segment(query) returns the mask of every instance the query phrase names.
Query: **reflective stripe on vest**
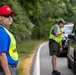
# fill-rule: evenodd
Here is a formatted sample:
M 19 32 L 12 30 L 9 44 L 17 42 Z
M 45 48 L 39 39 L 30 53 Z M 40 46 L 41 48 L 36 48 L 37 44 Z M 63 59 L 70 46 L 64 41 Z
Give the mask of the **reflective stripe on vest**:
M 61 46 L 62 40 L 62 34 L 58 36 L 56 36 L 52 34 L 51 35 L 52 31 L 52 30 L 54 26 L 53 25 L 50 31 L 50 36 L 49 39 L 52 39 L 59 43 Z M 58 32 L 61 32 L 61 30 L 58 25 L 56 25 L 58 28 Z
M 18 55 L 16 47 L 16 42 L 14 37 L 5 27 L 1 26 L 0 27 L 4 28 L 4 29 L 10 37 L 10 44 L 8 52 L 11 58 L 15 61 L 19 60 L 18 59 Z

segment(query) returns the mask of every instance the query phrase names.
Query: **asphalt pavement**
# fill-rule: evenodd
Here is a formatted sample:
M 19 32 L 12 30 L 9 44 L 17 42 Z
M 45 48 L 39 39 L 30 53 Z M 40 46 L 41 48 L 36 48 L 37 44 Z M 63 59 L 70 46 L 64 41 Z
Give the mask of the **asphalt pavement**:
M 53 75 L 51 74 L 52 72 L 52 67 L 51 62 L 52 56 L 49 55 L 49 53 L 48 42 L 44 43 L 39 49 L 39 53 L 37 50 L 37 52 L 34 57 L 35 57 L 33 63 L 31 71 L 33 71 L 29 73 L 32 73 L 29 75 Z M 74 73 L 72 69 L 68 69 L 67 64 L 67 58 L 65 57 L 58 57 L 57 60 L 57 70 L 61 72 L 61 75 L 74 75 Z

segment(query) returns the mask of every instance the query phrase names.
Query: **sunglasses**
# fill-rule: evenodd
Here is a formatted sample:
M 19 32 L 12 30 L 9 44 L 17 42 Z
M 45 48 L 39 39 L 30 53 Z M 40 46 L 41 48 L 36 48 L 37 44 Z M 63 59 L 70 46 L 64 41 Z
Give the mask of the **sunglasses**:
M 8 18 L 13 16 L 13 14 L 9 14 L 5 15 L 2 15 L 3 17 Z

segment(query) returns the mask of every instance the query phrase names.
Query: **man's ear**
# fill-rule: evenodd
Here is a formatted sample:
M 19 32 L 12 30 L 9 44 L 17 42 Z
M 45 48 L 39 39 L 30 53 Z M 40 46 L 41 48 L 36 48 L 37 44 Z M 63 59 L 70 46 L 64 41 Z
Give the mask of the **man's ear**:
M 1 21 L 1 17 L 0 15 L 0 19 Z

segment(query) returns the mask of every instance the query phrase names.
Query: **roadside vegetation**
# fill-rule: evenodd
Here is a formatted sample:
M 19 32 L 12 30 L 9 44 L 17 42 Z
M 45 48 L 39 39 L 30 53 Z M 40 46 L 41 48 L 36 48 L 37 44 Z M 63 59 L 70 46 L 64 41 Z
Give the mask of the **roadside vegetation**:
M 11 6 L 11 7 L 17 14 L 18 15 L 14 16 L 14 22 L 11 27 L 10 29 L 12 33 L 13 33 L 16 38 L 17 42 L 20 42 L 27 39 L 48 39 L 49 32 L 52 25 L 56 24 L 57 22 L 58 21 L 62 19 L 66 21 L 68 23 L 75 23 L 76 21 L 76 0 L 44 0 L 46 1 L 42 0 L 0 0 L 0 6 L 4 5 L 2 4 L 6 4 L 10 6 Z
M 19 75 L 29 75 L 29 69 L 31 65 L 32 61 L 31 57 L 33 56 L 35 51 L 38 47 L 40 44 L 41 43 L 45 42 L 43 41 L 45 40 L 26 40 L 28 41 L 24 41 L 20 43 L 18 43 L 18 48 L 19 58 L 18 71 Z M 28 61 L 28 59 L 29 59 L 29 60 Z

